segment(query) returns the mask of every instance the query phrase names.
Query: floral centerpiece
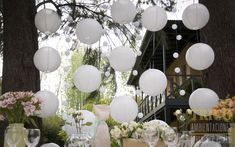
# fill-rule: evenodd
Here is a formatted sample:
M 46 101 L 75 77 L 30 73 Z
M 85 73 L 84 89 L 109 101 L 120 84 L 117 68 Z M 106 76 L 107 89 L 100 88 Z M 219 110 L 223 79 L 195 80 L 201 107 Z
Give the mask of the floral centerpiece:
M 154 135 L 154 132 L 158 133 L 161 141 L 163 140 L 162 137 L 165 132 L 169 126 L 164 122 L 160 120 L 153 120 L 148 122 L 142 123 L 138 123 L 133 121 L 128 123 L 125 122 L 121 124 L 117 125 L 112 128 L 110 132 L 112 139 L 120 143 L 121 144 L 123 144 L 123 140 L 128 139 L 135 139 L 142 142 L 144 137 L 143 135 L 145 131 L 152 131 Z
M 222 120 L 228 122 L 235 122 L 235 96 L 232 96 L 234 97 L 223 99 L 221 99 L 216 107 L 214 107 L 212 111 L 212 116 L 213 114 L 214 119 L 218 120 Z
M 9 123 L 23 123 L 32 121 L 31 116 L 37 115 L 41 109 L 41 100 L 37 97 L 34 96 L 34 93 L 30 92 L 7 92 L 0 97 L 0 120 L 8 120 Z
M 189 126 L 192 121 L 193 117 L 193 111 L 191 109 L 187 109 L 184 113 L 182 110 L 183 109 L 177 109 L 174 113 L 174 114 L 176 117 L 179 124 L 180 124 L 179 127 L 180 130 L 187 130 Z

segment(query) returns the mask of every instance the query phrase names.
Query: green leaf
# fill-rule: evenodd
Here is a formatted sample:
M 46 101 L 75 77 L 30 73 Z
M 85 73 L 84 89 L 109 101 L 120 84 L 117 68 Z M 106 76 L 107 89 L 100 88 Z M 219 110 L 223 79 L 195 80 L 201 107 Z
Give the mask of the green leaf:
M 83 126 L 91 126 L 92 124 L 92 122 L 87 122 L 84 124 L 81 125 Z

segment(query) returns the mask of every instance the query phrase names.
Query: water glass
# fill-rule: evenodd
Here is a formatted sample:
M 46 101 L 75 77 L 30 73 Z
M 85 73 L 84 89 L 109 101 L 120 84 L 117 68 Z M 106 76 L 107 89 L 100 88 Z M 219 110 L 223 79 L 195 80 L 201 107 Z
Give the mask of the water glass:
M 162 135 L 165 144 L 169 147 L 176 147 L 178 145 L 179 137 L 176 129 L 174 128 L 167 128 L 163 134 L 163 137 Z
M 27 128 L 26 133 L 24 137 L 24 140 L 27 146 L 30 147 L 37 147 L 35 146 L 39 143 L 40 137 L 40 130 L 38 129 L 28 129 Z
M 11 127 L 8 127 L 5 132 L 5 138 L 7 143 L 9 147 L 15 147 L 19 144 L 21 137 L 20 137 L 22 134 L 23 133 L 19 130 L 10 128 Z
M 154 147 L 157 143 L 159 139 L 159 135 L 160 135 L 158 130 L 153 130 L 155 131 L 151 130 L 144 130 L 143 133 L 143 138 L 144 142 L 149 143 L 147 144 L 151 147 Z

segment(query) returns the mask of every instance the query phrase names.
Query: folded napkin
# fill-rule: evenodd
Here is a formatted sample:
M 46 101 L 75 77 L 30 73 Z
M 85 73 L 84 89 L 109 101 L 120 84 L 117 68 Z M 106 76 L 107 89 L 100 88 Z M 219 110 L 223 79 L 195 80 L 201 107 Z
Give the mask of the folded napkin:
M 95 112 L 95 116 L 96 115 L 98 119 L 98 123 L 95 135 L 94 141 L 92 145 L 92 147 L 110 147 L 111 142 L 110 141 L 110 137 L 109 130 L 108 126 L 105 121 L 106 120 L 109 118 L 110 112 L 110 107 L 107 105 L 94 105 Z

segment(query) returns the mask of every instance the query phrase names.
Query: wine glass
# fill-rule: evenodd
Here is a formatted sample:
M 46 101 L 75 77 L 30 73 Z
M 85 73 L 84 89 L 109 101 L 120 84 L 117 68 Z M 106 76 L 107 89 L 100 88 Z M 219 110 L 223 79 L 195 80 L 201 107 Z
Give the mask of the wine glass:
M 22 134 L 23 133 L 19 130 L 10 128 L 11 127 L 8 127 L 5 132 L 5 138 L 7 143 L 9 147 L 15 147 L 19 144 L 21 137 L 20 137 Z
M 157 143 L 159 139 L 159 135 L 160 135 L 158 130 L 154 130 L 148 129 L 146 130 L 144 130 L 143 133 L 143 140 L 147 143 L 149 143 L 147 144 L 151 147 L 154 147 Z
M 37 147 L 35 146 L 39 143 L 40 137 L 40 130 L 38 129 L 27 129 L 26 131 L 26 135 L 24 136 L 24 140 L 27 146 L 30 147 Z
M 178 144 L 179 138 L 176 128 L 169 128 L 171 127 L 167 128 L 163 134 L 163 136 L 162 136 L 165 143 L 166 145 L 167 143 L 168 147 L 176 147 Z

